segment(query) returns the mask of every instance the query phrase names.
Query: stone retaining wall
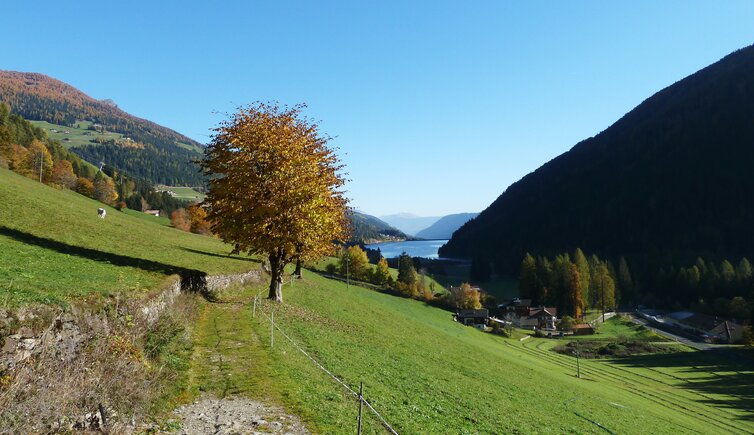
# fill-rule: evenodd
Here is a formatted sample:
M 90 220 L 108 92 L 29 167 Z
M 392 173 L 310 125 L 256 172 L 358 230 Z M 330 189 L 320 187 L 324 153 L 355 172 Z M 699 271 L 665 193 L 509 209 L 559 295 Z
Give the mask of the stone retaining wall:
M 177 296 L 183 292 L 193 292 L 200 293 L 210 298 L 213 293 L 227 288 L 233 285 L 243 285 L 259 281 L 261 277 L 261 270 L 253 270 L 245 273 L 230 275 L 182 277 L 156 296 L 140 303 L 137 307 L 128 307 L 117 298 L 112 302 L 95 310 L 75 306 L 62 310 L 49 307 L 22 308 L 13 313 L 0 309 L 0 376 L 4 371 L 13 370 L 16 365 L 45 350 L 54 351 L 61 361 L 69 361 L 76 356 L 82 343 L 95 334 L 108 334 L 113 315 L 117 318 L 134 314 L 148 327 L 158 320 L 161 313 L 172 306 Z

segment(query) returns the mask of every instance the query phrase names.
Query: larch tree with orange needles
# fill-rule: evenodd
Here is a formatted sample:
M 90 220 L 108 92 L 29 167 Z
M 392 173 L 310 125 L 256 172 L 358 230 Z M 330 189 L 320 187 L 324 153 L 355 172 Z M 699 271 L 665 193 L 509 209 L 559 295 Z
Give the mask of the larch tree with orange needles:
M 271 276 L 269 299 L 282 302 L 282 280 L 285 266 L 293 260 L 312 260 L 333 252 L 335 242 L 344 241 L 348 238 L 347 202 L 342 189 L 346 181 L 341 174 L 343 167 L 332 148 L 327 145 L 331 138 L 321 135 L 318 123 L 301 116 L 305 105 L 283 107 L 273 104 L 258 102 L 240 109 L 217 127 L 205 154 L 202 167 L 209 180 L 209 188 L 204 203 L 207 209 L 207 218 L 212 224 L 212 232 L 234 247 L 232 252 L 264 255 L 269 261 Z

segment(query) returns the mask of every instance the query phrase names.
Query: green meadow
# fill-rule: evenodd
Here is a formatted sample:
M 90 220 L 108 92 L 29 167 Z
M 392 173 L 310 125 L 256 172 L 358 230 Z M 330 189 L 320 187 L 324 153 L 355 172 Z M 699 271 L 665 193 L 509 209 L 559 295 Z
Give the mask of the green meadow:
M 68 148 L 87 145 L 97 145 L 96 139 L 113 139 L 118 141 L 124 138 L 122 134 L 114 132 L 87 130 L 93 123 L 89 121 L 78 121 L 74 126 L 62 126 L 43 121 L 30 121 L 32 124 L 45 130 L 49 138 L 60 142 L 64 147 Z
M 228 256 L 231 248 L 217 239 L 184 232 L 169 227 L 166 218 L 157 218 L 133 211 L 122 212 L 69 190 L 58 190 L 31 180 L 7 170 L 0 169 L 0 306 L 11 306 L 28 303 L 57 303 L 95 293 L 107 295 L 117 292 L 142 292 L 153 290 L 178 275 L 197 271 L 210 274 L 246 271 L 259 267 L 250 258 L 241 256 Z M 97 210 L 101 206 L 108 213 L 105 219 L 98 219 Z
M 180 199 L 196 201 L 200 201 L 204 200 L 205 195 L 197 191 L 190 187 L 179 187 L 163 186 L 159 186 L 160 190 L 161 189 L 169 190 L 175 193 L 175 198 Z
M 344 284 L 308 272 L 302 280 L 284 286 L 285 304 L 260 303 L 253 318 L 253 295 L 266 292 L 263 285 L 224 294 L 225 304 L 204 304 L 195 344 L 194 393 L 206 391 L 220 396 L 238 394 L 256 398 L 272 398 L 302 416 L 312 430 L 319 433 L 354 433 L 358 402 L 276 330 L 272 348 L 269 319 L 273 310 L 276 324 L 302 348 L 354 390 L 364 381 L 365 396 L 399 433 L 751 433 L 754 429 L 754 375 L 751 351 L 699 352 L 679 345 L 676 353 L 633 356 L 619 359 L 580 360 L 581 378 L 576 378 L 576 359 L 550 350 L 564 341 L 533 338 L 507 339 L 457 324 L 449 312 L 418 302 Z M 604 326 L 602 338 L 610 338 L 612 333 L 641 339 L 642 330 L 633 330 L 618 318 Z M 379 421 L 371 414 L 365 418 L 366 433 L 384 433 Z

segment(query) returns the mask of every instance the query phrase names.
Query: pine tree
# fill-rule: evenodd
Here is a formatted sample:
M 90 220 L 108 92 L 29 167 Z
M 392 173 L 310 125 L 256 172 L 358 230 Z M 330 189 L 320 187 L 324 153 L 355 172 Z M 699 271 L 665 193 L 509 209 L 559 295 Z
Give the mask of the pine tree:
M 735 271 L 731 263 L 726 259 L 721 263 L 721 276 L 725 283 L 729 284 L 733 282 L 735 278 Z
M 548 305 L 553 305 L 553 301 L 551 289 L 554 287 L 554 281 L 555 281 L 551 262 L 545 257 L 539 257 L 537 261 L 537 285 L 538 283 L 536 298 L 539 304 Z
M 620 257 L 619 261 L 618 272 L 618 285 L 621 289 L 623 301 L 632 301 L 634 293 L 634 285 L 627 261 L 624 257 Z
M 597 291 L 598 303 L 597 307 L 599 307 L 604 317 L 605 312 L 609 309 L 615 308 L 615 284 L 608 267 L 606 263 L 600 262 L 599 263 L 596 268 L 596 272 L 594 277 L 595 283 L 595 287 Z
M 413 264 L 412 258 L 406 253 L 404 252 L 400 255 L 399 260 L 398 275 L 397 282 L 404 284 L 408 286 L 413 286 L 417 281 L 417 274 Z
M 590 279 L 591 278 L 588 260 L 581 249 L 577 248 L 574 253 L 574 257 L 573 261 L 579 273 L 579 284 L 583 300 L 585 303 L 585 309 L 588 301 L 589 301 Z
M 751 279 L 752 275 L 752 268 L 751 264 L 748 259 L 745 257 L 740 260 L 740 261 L 736 269 L 736 277 L 739 282 L 746 283 Z
M 489 281 L 491 274 L 491 270 L 490 261 L 486 257 L 482 256 L 473 256 L 470 271 L 470 279 L 474 282 L 479 283 Z
M 537 276 L 537 266 L 535 258 L 528 253 L 527 253 L 522 261 L 519 282 L 519 293 L 521 298 L 532 299 L 536 299 L 538 295 L 536 286 Z
M 581 290 L 581 282 L 577 266 L 575 264 L 571 264 L 568 273 L 568 284 L 566 290 L 567 298 L 566 296 L 567 306 L 565 307 L 565 312 L 577 319 L 581 319 L 583 312 L 583 300 Z

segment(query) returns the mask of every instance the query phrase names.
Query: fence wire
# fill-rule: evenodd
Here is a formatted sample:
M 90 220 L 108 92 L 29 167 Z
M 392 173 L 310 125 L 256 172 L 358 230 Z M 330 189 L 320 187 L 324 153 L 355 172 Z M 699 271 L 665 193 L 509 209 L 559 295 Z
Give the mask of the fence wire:
M 391 434 L 398 435 L 398 434 L 387 421 L 372 405 L 368 400 L 349 386 L 320 363 L 300 346 L 283 330 L 279 327 L 278 323 L 273 322 L 271 318 L 260 308 L 258 311 L 272 323 L 275 329 L 276 329 L 297 349 L 314 363 L 314 365 L 318 367 L 344 388 L 351 394 L 362 401 L 373 414 L 378 417 L 385 429 L 391 433 Z

